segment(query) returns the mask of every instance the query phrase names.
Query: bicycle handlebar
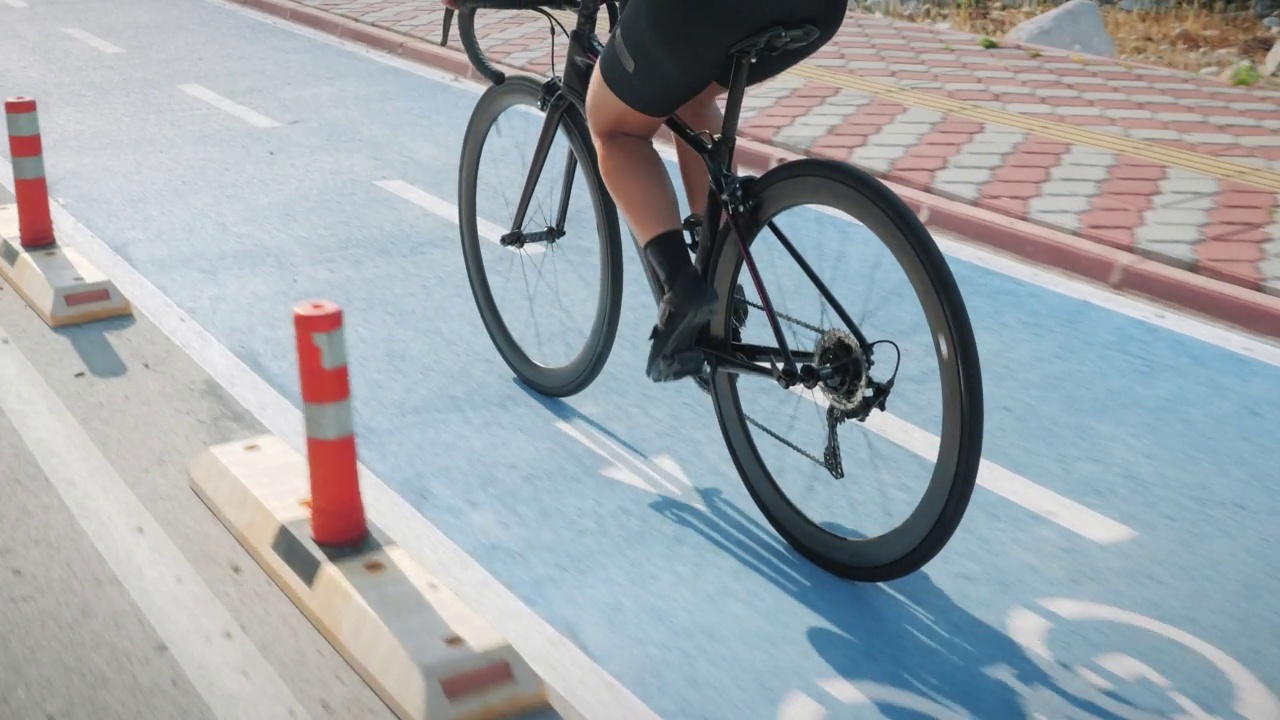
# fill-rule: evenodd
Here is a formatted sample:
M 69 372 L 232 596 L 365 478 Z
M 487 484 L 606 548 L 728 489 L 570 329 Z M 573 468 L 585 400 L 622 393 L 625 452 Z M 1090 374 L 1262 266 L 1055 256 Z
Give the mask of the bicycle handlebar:
M 459 38 L 468 59 L 474 68 L 492 84 L 499 85 L 505 81 L 505 74 L 492 65 L 481 48 L 476 35 L 474 21 L 476 11 L 480 9 L 503 10 L 572 10 L 578 7 L 577 0 L 444 0 L 446 8 L 440 45 L 446 46 L 453 15 L 457 12 Z M 611 29 L 617 20 L 617 11 L 613 0 L 603 0 L 602 4 L 606 5 Z

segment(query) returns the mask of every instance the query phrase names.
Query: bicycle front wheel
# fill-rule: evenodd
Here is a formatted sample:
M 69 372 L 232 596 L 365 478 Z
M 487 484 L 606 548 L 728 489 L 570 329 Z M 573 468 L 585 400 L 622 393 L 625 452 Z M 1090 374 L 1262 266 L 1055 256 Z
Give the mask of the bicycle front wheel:
M 966 307 L 944 256 L 915 214 L 882 183 L 848 164 L 807 158 L 776 167 L 748 185 L 744 235 L 752 264 L 745 263 L 742 245 L 727 226 L 711 266 L 720 297 L 738 296 L 711 322 L 709 348 L 722 348 L 735 362 L 714 362 L 710 388 L 721 430 L 737 469 L 752 498 L 772 527 L 803 556 L 835 575 L 855 581 L 883 582 L 918 571 L 939 553 L 955 532 L 971 498 L 980 464 L 983 429 L 983 398 L 978 353 Z M 744 365 L 766 368 L 784 364 L 779 332 L 797 364 L 810 366 L 808 381 L 781 392 L 777 383 L 744 370 Z M 874 533 L 864 523 L 826 517 L 847 501 L 854 514 L 896 504 L 904 518 Z M 807 417 L 817 424 L 815 438 L 807 442 L 776 429 L 778 423 Z M 883 295 L 856 320 L 837 295 L 845 293 L 864 298 Z M 817 302 L 787 303 L 783 292 L 803 286 L 816 291 Z M 772 392 L 772 405 L 745 407 L 744 394 Z M 882 503 L 875 503 L 871 483 L 883 475 Z M 855 283 L 849 276 L 857 269 L 872 269 L 870 280 Z M 843 254 L 844 259 L 807 260 L 805 253 Z M 918 494 L 907 486 L 913 477 L 921 482 Z M 894 276 L 903 280 L 896 290 L 888 289 Z M 793 282 L 782 280 L 787 269 L 795 272 Z M 835 273 L 830 283 L 819 277 L 822 272 Z M 802 482 L 806 470 L 818 478 Z
M 615 340 L 621 306 L 622 264 L 618 214 L 597 171 L 595 152 L 581 111 L 562 97 L 549 114 L 539 110 L 544 83 L 530 76 L 514 76 L 482 93 L 464 135 L 459 182 L 459 222 L 464 259 L 473 295 L 484 326 L 499 355 L 520 380 L 537 392 L 556 397 L 570 396 L 586 388 L 601 372 Z

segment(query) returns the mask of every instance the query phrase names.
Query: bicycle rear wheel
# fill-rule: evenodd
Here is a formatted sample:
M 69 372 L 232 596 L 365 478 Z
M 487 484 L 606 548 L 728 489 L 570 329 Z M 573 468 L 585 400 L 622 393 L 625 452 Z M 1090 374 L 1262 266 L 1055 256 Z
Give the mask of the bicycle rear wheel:
M 585 122 L 578 108 L 561 97 L 546 115 L 539 108 L 544 82 L 530 76 L 513 76 L 485 91 L 473 112 L 464 137 L 459 178 L 459 221 L 463 253 L 473 295 L 485 328 L 503 360 L 522 382 L 543 394 L 562 398 L 584 390 L 600 373 L 612 349 L 620 316 L 622 271 L 618 214 L 598 173 L 595 153 Z M 552 311 L 585 310 L 582 338 L 568 342 L 568 351 L 559 359 L 547 359 L 533 349 Z M 524 288 L 531 296 L 504 313 L 495 295 Z M 490 142 L 510 135 L 520 137 L 522 148 L 507 153 L 488 146 Z M 531 307 L 539 290 L 545 290 L 557 306 L 541 312 Z M 560 285 L 563 277 L 599 284 L 582 288 Z M 507 282 L 491 282 L 490 275 L 505 269 L 514 271 Z M 580 257 L 594 250 L 600 255 L 598 269 Z M 516 330 L 533 330 L 534 340 L 521 342 L 514 335 Z M 570 209 L 572 199 L 588 202 L 586 208 Z M 553 169 L 563 169 L 563 177 L 546 179 Z M 514 245 L 502 246 L 503 238 L 520 240 Z M 494 128 L 501 115 L 505 131 Z M 523 218 L 516 217 L 522 204 L 527 207 Z M 544 202 L 535 197 L 543 192 L 551 196 Z M 546 146 L 540 158 L 537 148 Z
M 826 284 L 815 284 L 839 317 L 830 328 L 785 315 L 763 270 L 758 272 L 780 324 L 793 321 L 817 337 L 813 344 L 787 343 L 797 358 L 822 369 L 822 380 L 813 380 L 813 411 L 826 426 L 826 449 L 819 458 L 744 411 L 741 391 L 748 383 L 778 392 L 776 383 L 733 369 L 732 363 L 713 361 L 709 387 L 723 436 L 747 491 L 772 527 L 800 554 L 835 575 L 855 581 L 883 582 L 915 572 L 935 557 L 952 537 L 971 499 L 980 462 L 983 430 L 983 396 L 978 351 L 966 308 L 946 260 L 917 216 L 883 184 L 848 164 L 806 158 L 776 167 L 747 186 L 746 242 L 757 269 L 771 247 L 813 282 L 819 272 L 799 255 L 798 247 L 774 220 L 792 208 L 811 214 L 798 223 L 811 229 L 806 239 L 825 246 L 837 245 L 832 238 L 843 228 L 860 237 L 875 235 L 854 252 L 886 251 L 905 278 L 904 289 L 886 312 L 897 317 L 910 295 L 919 303 L 919 351 L 910 355 L 889 339 L 873 342 L 872 331 L 857 326 Z M 773 471 L 760 449 L 767 442 L 797 453 L 785 456 L 804 468 L 822 465 L 837 479 L 843 478 L 842 448 L 881 447 L 892 454 L 891 483 L 913 468 L 929 480 L 919 500 L 909 500 L 906 520 L 872 537 L 855 530 L 844 536 L 837 525 L 813 520 L 794 499 L 801 490 L 829 490 L 830 477 L 792 492 L 783 488 L 789 472 Z M 726 304 L 710 325 L 708 345 L 762 368 L 782 361 L 773 327 L 759 334 L 771 340 L 770 351 L 745 328 L 745 345 L 730 336 L 748 314 L 765 318 L 763 300 L 752 310 L 740 300 Z M 743 274 L 744 254 L 727 223 L 710 266 L 719 296 L 729 298 L 735 287 L 757 288 L 750 270 Z M 890 395 L 901 393 L 896 405 L 911 421 L 886 413 L 872 392 L 886 364 L 913 381 L 923 368 L 937 368 L 936 391 L 903 389 L 906 385 L 889 380 Z M 932 395 L 941 399 L 940 413 L 922 413 L 920 401 Z M 865 462 L 849 470 L 861 480 L 874 474 L 879 465 Z M 865 291 L 863 286 L 850 287 L 845 277 L 855 267 L 839 267 L 840 290 Z M 862 440 L 839 438 L 839 428 L 851 425 L 862 433 Z M 914 424 L 940 423 L 936 436 Z M 885 363 L 883 342 L 899 351 Z M 851 217 L 853 222 L 831 220 L 833 213 Z M 844 499 L 841 492 L 818 505 Z M 880 271 L 869 285 L 889 274 Z M 859 509 L 871 504 L 859 497 Z M 800 206 L 818 206 L 816 213 Z

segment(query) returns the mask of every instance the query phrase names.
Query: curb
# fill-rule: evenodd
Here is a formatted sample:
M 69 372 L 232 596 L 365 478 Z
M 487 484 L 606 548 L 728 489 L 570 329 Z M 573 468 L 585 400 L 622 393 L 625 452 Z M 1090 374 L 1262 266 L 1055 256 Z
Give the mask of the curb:
M 14 204 L 0 205 L 0 279 L 6 282 L 49 327 L 58 328 L 112 318 L 132 315 L 132 306 L 111 280 L 74 249 L 58 244 L 23 249 L 20 243 L 18 206 Z
M 926 225 L 1040 264 L 1051 266 L 1120 291 L 1146 296 L 1274 339 L 1280 339 L 1280 298 L 1147 259 L 1141 256 L 1001 214 L 920 191 L 880 178 L 885 184 L 919 214 Z M 238 4 L 341 38 L 359 43 L 473 81 L 487 83 L 471 65 L 464 53 L 284 0 L 228 0 Z M 763 171 L 786 161 L 806 156 L 740 137 L 736 156 L 741 167 Z M 528 72 L 494 62 L 495 67 L 511 75 Z M 664 128 L 659 135 L 660 141 L 670 144 L 670 135 Z
M 370 521 L 368 538 L 355 548 L 322 549 L 311 539 L 307 459 L 273 435 L 266 435 L 207 448 L 189 464 L 190 486 L 247 551 L 398 717 L 404 720 L 497 720 L 551 707 L 545 683 L 497 630 L 438 582 Z

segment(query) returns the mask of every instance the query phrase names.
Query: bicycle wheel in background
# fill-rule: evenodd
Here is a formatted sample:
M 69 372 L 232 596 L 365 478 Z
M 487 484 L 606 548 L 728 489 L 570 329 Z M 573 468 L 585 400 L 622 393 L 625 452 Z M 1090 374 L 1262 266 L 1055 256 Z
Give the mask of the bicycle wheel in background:
M 554 140 L 541 168 L 522 223 L 516 228 L 513 224 L 541 136 L 547 128 L 546 114 L 539 110 L 543 81 L 527 76 L 509 76 L 503 84 L 489 87 L 476 105 L 464 136 L 459 183 L 459 220 L 464 258 L 475 301 L 487 332 L 503 360 L 524 383 L 543 394 L 560 397 L 580 392 L 598 376 L 609 356 L 616 335 L 621 303 L 622 277 L 621 242 L 617 212 L 598 173 L 594 149 L 581 111 L 566 101 L 554 131 Z M 549 331 L 568 329 L 571 335 L 558 352 L 541 348 Z M 523 237 L 524 246 L 503 246 L 502 237 Z M 567 323 L 554 320 L 561 315 L 578 316 Z
M 940 552 L 956 530 L 972 496 L 981 457 L 983 429 L 983 395 L 978 353 L 966 307 L 944 256 L 913 212 L 884 185 L 848 164 L 806 158 L 774 168 L 748 186 L 747 245 L 790 348 L 820 368 L 824 378 L 785 391 L 766 377 L 738 374 L 720 366 L 711 375 L 711 392 L 724 439 L 751 497 L 776 531 L 801 554 L 838 577 L 865 582 L 891 581 L 920 569 Z M 747 295 L 712 320 L 710 348 L 729 346 L 725 339 L 740 322 L 744 354 L 751 346 L 779 346 L 736 240 L 722 241 L 711 266 L 721 298 L 740 286 Z M 873 532 L 870 513 L 896 505 L 905 517 Z M 809 419 L 817 437 L 807 440 L 775 429 L 784 423 Z M 809 301 L 788 302 L 786 294 L 794 289 L 808 289 Z M 831 518 L 846 504 L 859 519 Z M 886 405 L 877 409 L 879 384 L 887 385 Z M 841 294 L 867 302 L 860 313 Z M 805 265 L 830 291 L 824 294 L 805 270 Z M 773 397 L 757 404 L 746 399 L 757 395 Z M 914 480 L 921 486 L 917 495 L 909 487 Z M 854 277 L 859 270 L 869 270 L 865 279 Z

